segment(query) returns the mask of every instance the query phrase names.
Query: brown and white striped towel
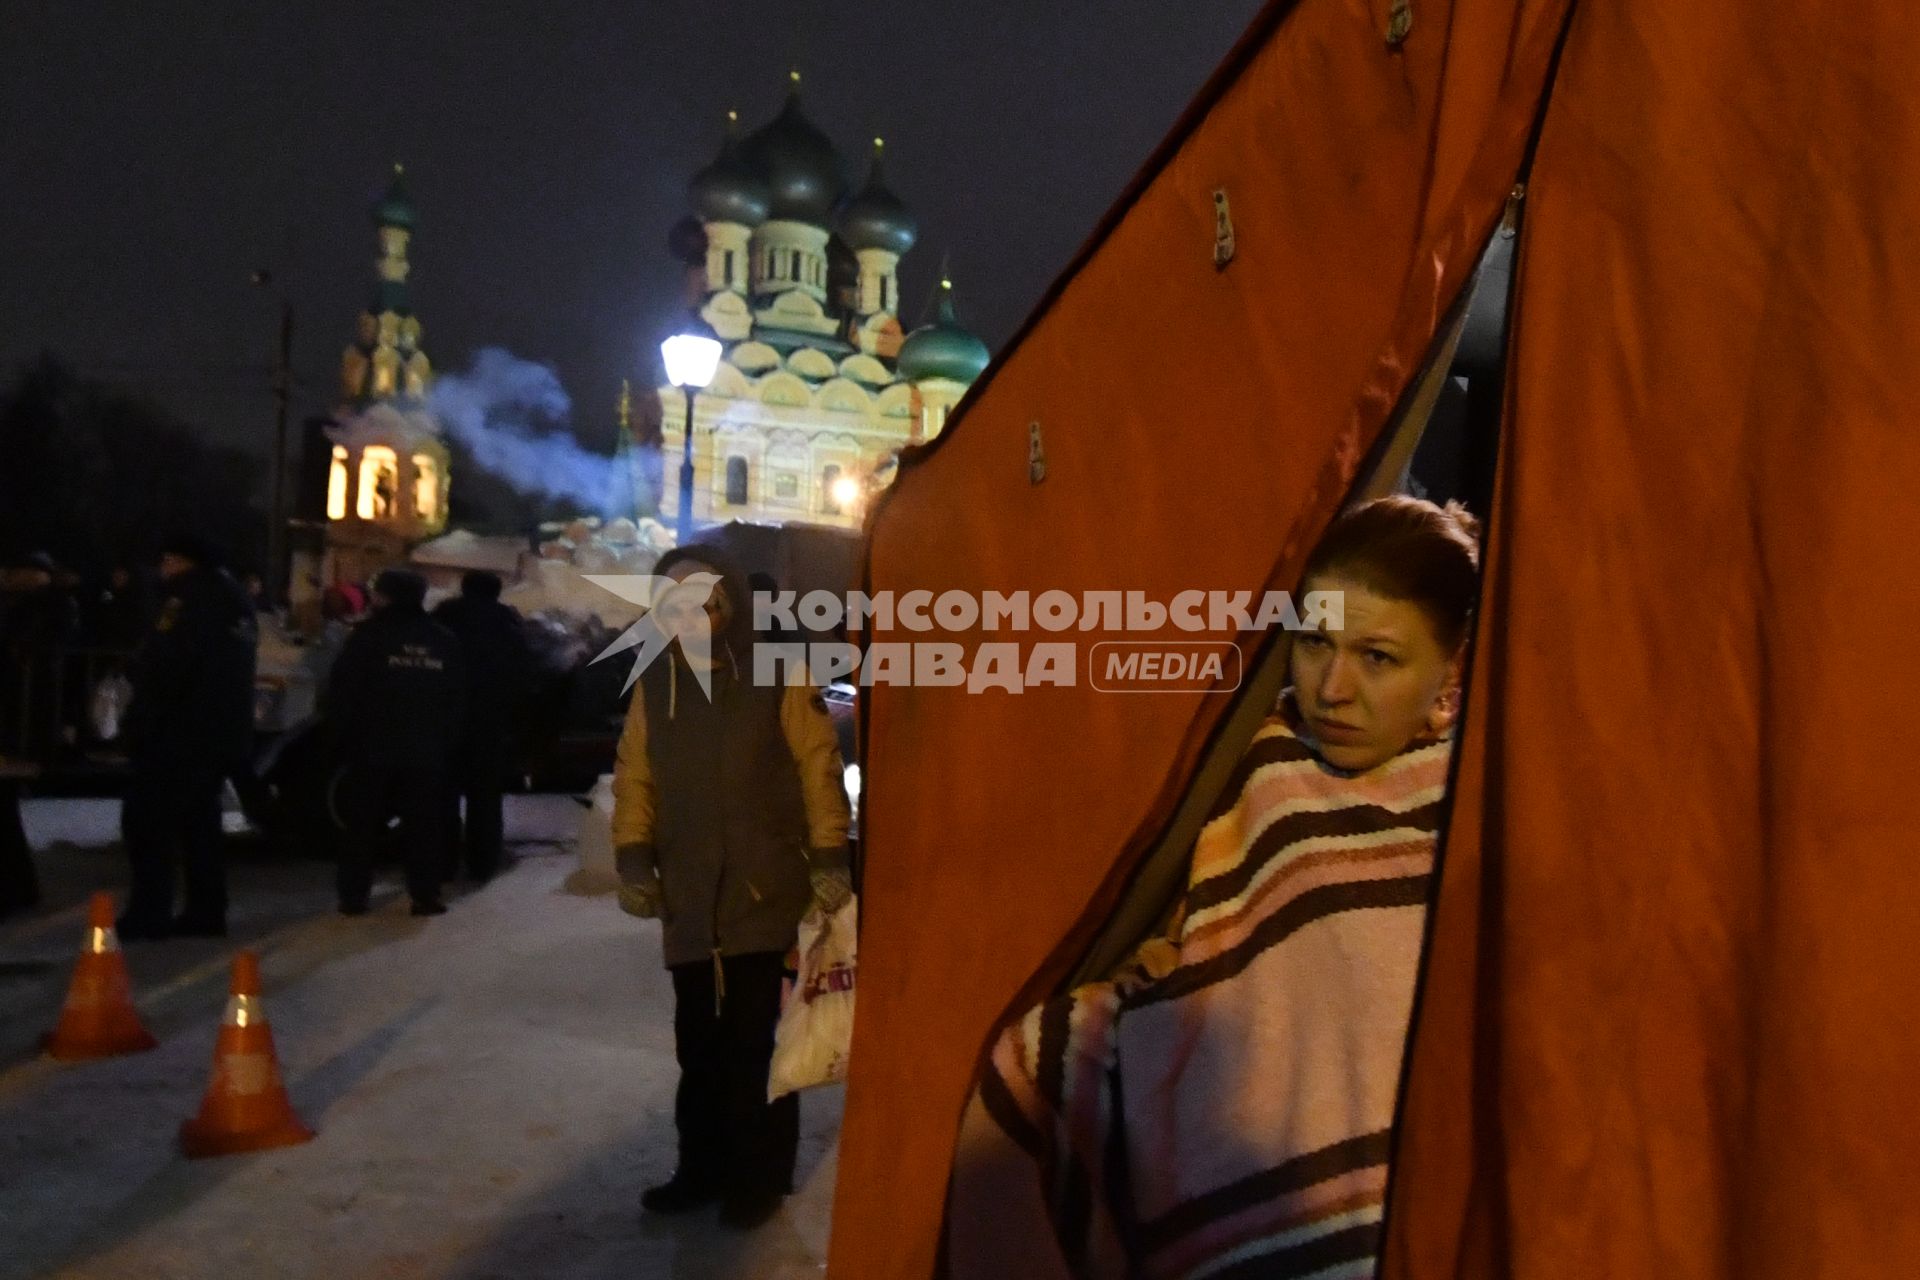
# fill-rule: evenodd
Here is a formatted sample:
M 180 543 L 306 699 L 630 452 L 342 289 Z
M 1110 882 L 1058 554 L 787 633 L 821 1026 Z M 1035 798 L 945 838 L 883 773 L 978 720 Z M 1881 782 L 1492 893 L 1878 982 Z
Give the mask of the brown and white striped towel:
M 947 1259 L 953 1280 L 1015 1277 L 1344 1279 L 1374 1274 L 1393 1111 L 1410 1012 L 1451 745 L 1424 739 L 1365 775 L 1329 768 L 1297 733 L 1289 701 L 1258 732 L 1194 849 L 1188 889 L 1170 936 L 1148 943 L 1115 979 L 1081 988 L 1031 1011 L 1001 1034 L 963 1121 L 949 1205 Z

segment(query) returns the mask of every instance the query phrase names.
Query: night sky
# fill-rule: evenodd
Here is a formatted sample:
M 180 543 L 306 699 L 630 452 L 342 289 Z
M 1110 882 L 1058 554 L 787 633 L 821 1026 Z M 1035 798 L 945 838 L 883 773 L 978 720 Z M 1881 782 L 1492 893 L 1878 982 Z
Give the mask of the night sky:
M 809 114 L 840 146 L 857 185 L 873 134 L 886 136 L 889 183 L 921 219 L 921 241 L 902 266 L 906 326 L 920 322 L 944 252 L 950 254 L 962 318 L 998 349 L 1258 10 L 1262 0 L 981 0 L 968 4 L 857 0 L 558 0 L 548 3 L 197 0 L 193 4 L 8 0 L 0 6 L 0 361 L 7 371 L 44 348 L 90 374 L 148 391 L 215 438 L 266 451 L 273 411 L 265 383 L 278 311 L 247 279 L 261 265 L 286 283 L 296 308 L 297 416 L 331 410 L 337 357 L 372 289 L 374 238 L 366 209 L 401 160 L 422 220 L 412 248 L 414 299 L 436 369 L 458 372 L 485 345 L 554 365 L 573 400 L 576 433 L 604 446 L 621 377 L 652 385 L 656 344 L 677 318 L 679 270 L 664 247 L 690 175 L 717 151 L 728 107 L 751 129 L 775 114 L 797 65 Z

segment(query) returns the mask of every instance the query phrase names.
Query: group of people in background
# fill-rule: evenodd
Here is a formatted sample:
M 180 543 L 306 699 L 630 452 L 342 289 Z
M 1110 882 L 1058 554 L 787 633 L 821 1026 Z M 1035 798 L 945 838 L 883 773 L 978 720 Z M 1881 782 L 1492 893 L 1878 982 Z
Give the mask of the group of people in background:
M 260 630 L 271 610 L 259 575 L 232 573 L 216 546 L 184 534 L 165 540 L 156 575 L 118 567 L 93 586 L 41 553 L 14 557 L 0 572 L 0 914 L 35 906 L 41 893 L 19 813 L 19 798 L 50 762 L 91 744 L 125 758 L 127 773 L 121 813 L 131 884 L 117 929 L 124 940 L 224 936 L 229 922 L 222 800 L 229 781 L 247 801 L 265 790 L 254 774 L 256 669 Z M 498 873 L 504 857 L 503 797 L 513 765 L 513 742 L 536 665 L 521 616 L 499 599 L 503 583 L 491 573 L 467 573 L 459 595 L 426 612 L 427 583 L 413 571 L 389 569 L 366 588 L 341 584 L 324 593 L 321 630 L 306 643 L 302 664 L 320 690 L 317 727 L 328 768 L 340 911 L 353 916 L 369 910 L 375 863 L 389 853 L 401 860 L 414 915 L 443 912 L 442 887 L 461 872 L 476 885 Z M 116 725 L 104 728 L 88 700 L 105 671 L 131 691 Z M 75 657 L 98 658 L 78 678 Z
M 398 844 L 413 915 L 442 914 L 441 886 L 459 864 L 471 882 L 484 883 L 499 871 L 504 854 L 503 803 L 518 707 L 531 681 L 533 663 L 519 613 L 500 601 L 501 579 L 479 570 L 464 576 L 461 594 L 427 613 L 425 580 L 409 570 L 387 570 L 373 583 L 371 615 L 349 635 L 333 667 L 322 705 L 334 752 L 343 763 L 340 810 L 346 828 L 338 865 L 339 908 L 346 915 L 364 914 L 368 909 L 374 863 L 394 817 L 399 819 Z

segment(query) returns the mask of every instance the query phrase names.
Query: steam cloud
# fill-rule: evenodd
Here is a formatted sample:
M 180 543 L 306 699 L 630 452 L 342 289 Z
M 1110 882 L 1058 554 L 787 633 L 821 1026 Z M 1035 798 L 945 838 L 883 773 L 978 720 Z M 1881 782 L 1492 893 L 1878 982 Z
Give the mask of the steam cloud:
M 568 430 L 572 404 L 553 367 L 519 358 L 501 348 L 480 349 L 466 374 L 442 374 L 435 381 L 427 399 L 430 410 L 479 465 L 522 492 L 575 502 L 586 510 L 599 510 L 612 491 L 614 461 L 581 448 Z

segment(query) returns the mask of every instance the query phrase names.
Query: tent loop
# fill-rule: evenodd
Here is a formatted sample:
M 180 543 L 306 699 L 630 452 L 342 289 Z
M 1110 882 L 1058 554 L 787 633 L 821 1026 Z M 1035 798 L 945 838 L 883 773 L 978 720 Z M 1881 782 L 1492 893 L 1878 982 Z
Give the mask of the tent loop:
M 1498 233 L 1501 238 L 1511 240 L 1517 235 L 1521 209 L 1527 193 L 1527 187 L 1525 181 L 1518 181 L 1512 188 L 1509 194 L 1499 227 Z
M 1390 10 L 1386 37 L 1389 47 L 1397 49 L 1403 44 L 1410 34 L 1413 22 L 1412 0 L 1393 0 Z
M 1224 269 L 1234 258 L 1237 246 L 1229 206 L 1228 194 L 1223 187 L 1212 192 L 1216 217 L 1214 255 L 1215 268 Z

